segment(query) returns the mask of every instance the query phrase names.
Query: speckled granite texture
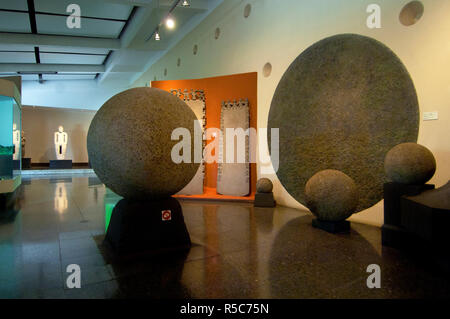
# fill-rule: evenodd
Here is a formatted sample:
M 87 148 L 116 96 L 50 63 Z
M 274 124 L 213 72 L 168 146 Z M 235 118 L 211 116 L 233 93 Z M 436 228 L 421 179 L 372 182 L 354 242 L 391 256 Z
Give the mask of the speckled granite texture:
M 397 56 L 387 47 L 374 39 L 354 34 L 343 34 L 321 40 L 304 51 L 289 67 L 280 81 L 273 98 L 269 114 L 268 128 L 279 128 L 280 141 L 279 154 L 280 163 L 277 175 L 285 189 L 300 203 L 305 204 L 304 187 L 309 178 L 321 170 L 330 169 L 339 170 L 351 177 L 357 185 L 361 197 L 356 212 L 370 207 L 383 198 L 383 183 L 387 181 L 384 171 L 384 159 L 386 154 L 393 146 L 405 142 L 413 142 L 417 140 L 419 120 L 418 100 L 413 83 L 407 70 Z
M 177 193 L 177 195 L 200 195 L 204 193 L 204 173 L 205 169 L 203 161 L 199 166 L 198 170 L 193 178 L 182 190 Z M 184 99 L 185 102 L 190 108 L 194 113 L 199 121 L 201 121 L 202 125 L 202 131 L 199 130 L 200 134 L 204 134 L 203 133 L 205 126 L 205 117 L 206 107 L 204 99 L 195 99 L 197 100 L 189 99 L 190 100 Z M 200 141 L 202 141 L 202 137 L 203 136 L 199 136 Z M 204 148 L 202 145 L 202 151 Z
M 315 174 L 306 184 L 305 191 L 307 206 L 318 219 L 324 221 L 341 221 L 346 219 L 352 215 L 358 203 L 358 191 L 355 182 L 348 175 L 336 170 L 324 170 Z
M 257 192 L 262 193 L 268 193 L 272 192 L 273 188 L 273 184 L 271 180 L 267 178 L 261 178 L 257 181 L 256 186 L 256 188 Z
M 404 184 L 424 184 L 432 178 L 436 170 L 436 161 L 431 151 L 421 145 L 414 143 L 402 143 L 391 149 L 387 154 L 385 160 L 385 171 L 387 176 L 391 181 Z
M 195 115 L 183 101 L 167 92 L 159 89 L 151 88 L 134 88 L 117 94 L 105 103 L 96 114 L 89 129 L 87 140 L 89 158 L 94 171 L 103 183 L 116 193 L 126 198 L 143 199 L 151 199 L 169 196 L 179 191 L 192 179 L 198 169 L 199 163 L 185 163 L 177 164 L 172 161 L 171 156 L 172 147 L 180 141 L 171 141 L 172 131 L 179 127 L 188 128 L 193 138 Z M 193 154 L 193 140 L 191 140 L 191 154 Z

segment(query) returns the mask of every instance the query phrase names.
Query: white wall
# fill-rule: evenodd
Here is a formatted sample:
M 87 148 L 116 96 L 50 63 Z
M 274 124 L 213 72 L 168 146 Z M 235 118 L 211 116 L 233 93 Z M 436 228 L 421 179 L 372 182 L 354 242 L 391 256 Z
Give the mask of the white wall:
M 96 112 L 89 110 L 38 107 L 28 106 L 22 106 L 22 129 L 26 138 L 25 153 L 25 157 L 31 157 L 33 163 L 47 163 L 51 160 L 57 159 L 54 144 L 54 134 L 60 125 L 64 126 L 64 131 L 68 133 L 68 142 L 66 155 L 65 159 L 70 159 L 75 163 L 88 163 L 87 144 L 87 135 L 90 124 Z
M 143 86 L 154 79 L 167 80 L 205 77 L 258 71 L 258 127 L 267 127 L 267 121 L 271 100 L 279 80 L 292 61 L 304 50 L 312 44 L 328 36 L 343 33 L 356 33 L 372 37 L 384 43 L 398 55 L 410 72 L 416 86 L 421 111 L 439 111 L 439 121 L 421 122 L 418 142 L 429 148 L 435 155 L 438 167 L 436 176 L 430 181 L 440 187 L 450 179 L 450 144 L 447 139 L 450 134 L 450 42 L 448 38 L 450 31 L 450 0 L 423 0 L 425 11 L 424 15 L 418 23 L 409 27 L 401 25 L 398 18 L 401 9 L 409 0 L 272 0 L 226 0 L 192 32 L 156 63 L 135 82 L 133 86 Z M 375 206 L 352 217 L 352 220 L 377 225 L 383 224 L 383 208 L 381 202 Z M 366 25 L 367 14 L 366 7 L 373 3 L 380 4 L 382 11 L 382 29 L 369 29 Z M 283 205 L 304 208 L 284 190 L 275 175 L 267 176 L 275 181 L 274 191 L 277 202 Z M 262 74 L 262 69 L 267 61 L 274 67 L 271 76 L 265 79 Z M 248 3 L 252 5 L 251 15 L 246 20 L 243 16 L 244 7 Z M 213 39 L 216 27 L 220 27 L 222 36 L 217 40 Z M 192 53 L 193 44 L 198 44 L 199 50 L 195 57 Z M 176 65 L 179 56 L 181 60 L 181 67 Z M 168 74 L 164 77 L 164 68 L 168 69 Z
M 68 80 L 64 81 L 45 81 L 41 84 L 37 81 L 22 81 L 22 105 L 37 105 L 46 107 L 84 109 L 97 110 L 110 98 L 116 94 L 128 88 L 121 86 L 111 86 L 98 84 L 96 80 Z

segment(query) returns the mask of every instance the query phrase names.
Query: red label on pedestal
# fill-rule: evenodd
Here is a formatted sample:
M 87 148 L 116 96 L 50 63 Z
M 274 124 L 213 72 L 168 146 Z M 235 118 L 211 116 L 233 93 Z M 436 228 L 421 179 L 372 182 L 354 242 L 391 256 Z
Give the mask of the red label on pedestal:
M 171 211 L 169 210 L 163 210 L 162 213 L 162 221 L 170 221 L 171 219 Z

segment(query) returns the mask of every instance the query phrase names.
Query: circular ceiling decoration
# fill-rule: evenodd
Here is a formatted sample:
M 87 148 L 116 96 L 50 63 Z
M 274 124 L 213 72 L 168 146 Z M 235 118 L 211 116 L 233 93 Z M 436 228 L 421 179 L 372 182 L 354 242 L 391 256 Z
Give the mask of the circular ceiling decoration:
M 423 15 L 424 11 L 424 5 L 419 1 L 412 1 L 405 5 L 401 11 L 399 17 L 400 22 L 405 26 L 409 26 L 413 25 L 419 21 Z
M 272 67 L 271 62 L 270 64 L 269 62 L 265 64 L 263 68 L 263 75 L 264 77 L 268 77 L 270 76 L 272 71 Z
M 220 36 L 221 31 L 220 28 L 217 27 L 215 31 L 215 39 L 217 40 Z
M 306 203 L 304 191 L 306 182 L 317 172 L 327 169 L 339 170 L 353 178 L 358 187 L 360 199 L 356 212 L 361 211 L 372 206 L 383 198 L 383 183 L 387 181 L 384 171 L 384 159 L 387 152 L 397 144 L 417 141 L 419 121 L 418 101 L 413 82 L 407 70 L 397 56 L 385 45 L 371 38 L 354 34 L 344 34 L 330 37 L 317 42 L 300 54 L 289 67 L 278 84 L 270 109 L 268 122 L 270 142 L 270 128 L 279 128 L 279 165 L 277 176 L 284 187 L 296 200 L 305 205 Z

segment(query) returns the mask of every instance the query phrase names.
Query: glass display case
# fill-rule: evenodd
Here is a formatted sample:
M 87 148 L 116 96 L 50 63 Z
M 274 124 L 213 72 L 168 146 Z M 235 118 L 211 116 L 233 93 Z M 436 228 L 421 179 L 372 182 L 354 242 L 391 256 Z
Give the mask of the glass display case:
M 16 103 L 15 99 L 7 96 L 0 96 L 0 179 L 12 179 L 15 175 L 20 174 L 21 164 L 21 117 L 20 106 Z
M 20 94 L 15 83 L 4 79 L 0 79 L 0 193 L 7 193 L 12 192 L 20 185 L 21 177 L 21 133 L 22 127 L 21 115 Z

